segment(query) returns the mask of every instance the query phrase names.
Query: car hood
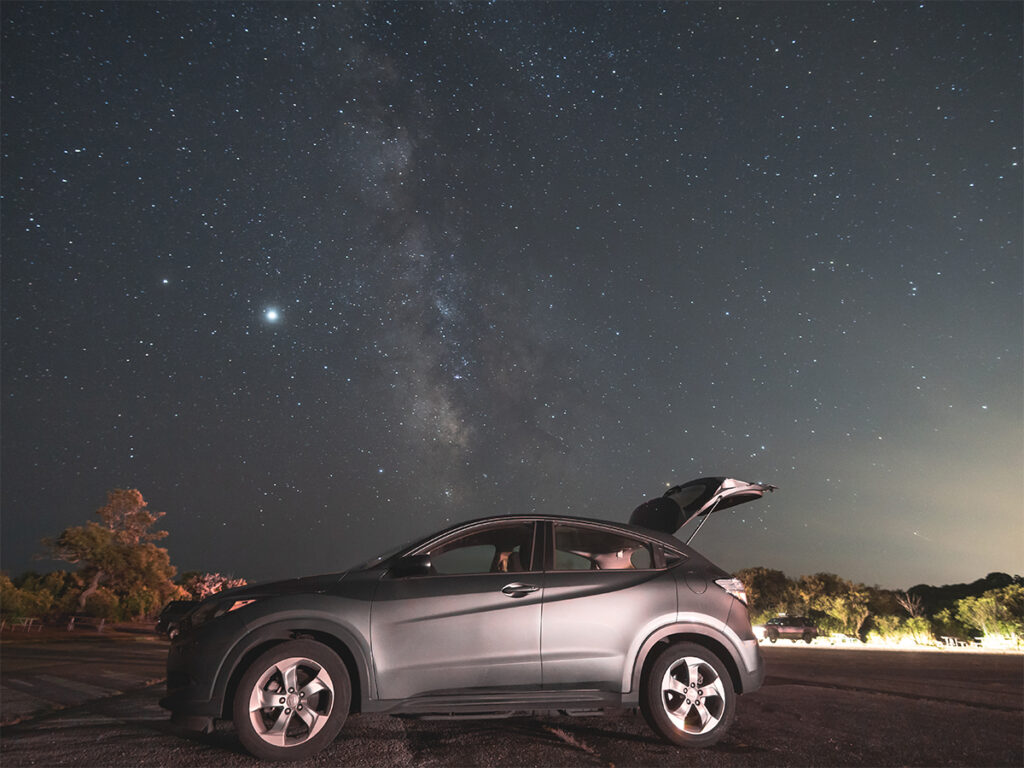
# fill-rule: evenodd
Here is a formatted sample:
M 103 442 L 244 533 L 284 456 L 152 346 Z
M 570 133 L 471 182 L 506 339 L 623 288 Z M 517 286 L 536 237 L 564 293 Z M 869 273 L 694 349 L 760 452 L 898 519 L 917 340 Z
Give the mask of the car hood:
M 218 598 L 229 597 L 240 599 L 308 593 L 325 592 L 335 585 L 345 576 L 346 572 L 335 573 L 295 578 L 279 581 L 262 583 L 240 587 L 218 593 L 214 597 Z
M 760 498 L 767 491 L 774 491 L 776 486 L 764 483 L 751 483 L 727 477 L 708 477 L 694 480 L 668 489 L 662 497 L 650 500 L 639 506 L 631 515 L 629 523 L 672 535 L 694 518 Z

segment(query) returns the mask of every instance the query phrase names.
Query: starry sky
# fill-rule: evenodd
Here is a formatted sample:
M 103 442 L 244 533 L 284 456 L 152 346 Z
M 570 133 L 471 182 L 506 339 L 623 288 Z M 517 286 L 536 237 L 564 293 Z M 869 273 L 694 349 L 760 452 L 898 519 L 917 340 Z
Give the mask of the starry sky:
M 35 559 L 41 538 L 90 520 L 111 487 L 138 487 L 171 534 L 164 541 L 178 570 L 216 571 L 256 581 L 331 571 L 453 522 L 499 513 L 563 513 L 625 521 L 634 507 L 671 485 L 710 474 L 774 483 L 777 493 L 712 518 L 694 545 L 728 570 L 763 564 L 794 576 L 821 571 L 891 588 L 974 580 L 991 571 L 1024 572 L 1022 345 L 1022 6 L 1018 3 L 341 3 L 3 3 L 2 13 L 2 567 L 12 573 L 61 565 Z

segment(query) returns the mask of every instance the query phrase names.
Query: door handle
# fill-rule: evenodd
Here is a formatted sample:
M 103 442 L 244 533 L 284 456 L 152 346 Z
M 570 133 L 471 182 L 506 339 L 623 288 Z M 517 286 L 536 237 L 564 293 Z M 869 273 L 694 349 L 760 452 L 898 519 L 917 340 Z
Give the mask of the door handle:
M 502 588 L 502 593 L 515 598 L 522 597 L 528 594 L 539 590 L 538 586 L 514 582 L 516 583 L 511 583 Z

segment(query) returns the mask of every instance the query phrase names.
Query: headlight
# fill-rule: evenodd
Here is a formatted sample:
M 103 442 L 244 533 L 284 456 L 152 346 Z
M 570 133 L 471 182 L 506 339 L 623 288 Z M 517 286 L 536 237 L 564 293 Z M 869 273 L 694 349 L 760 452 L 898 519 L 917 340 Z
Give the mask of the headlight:
M 189 622 L 192 628 L 196 628 L 209 621 L 232 611 L 237 610 L 253 602 L 255 599 L 226 599 L 222 600 L 213 600 L 201 606 L 189 615 Z
M 720 587 L 736 598 L 747 604 L 747 597 L 744 585 L 742 581 L 736 578 L 715 580 L 715 583 Z

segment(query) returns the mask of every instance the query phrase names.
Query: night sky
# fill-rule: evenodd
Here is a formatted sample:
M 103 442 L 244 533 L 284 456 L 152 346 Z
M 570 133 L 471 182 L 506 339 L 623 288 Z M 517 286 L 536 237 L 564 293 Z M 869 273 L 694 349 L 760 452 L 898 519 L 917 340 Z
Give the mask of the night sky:
M 821 571 L 891 588 L 974 580 L 991 571 L 1024 572 L 1022 345 L 1022 5 L 1018 3 L 378 4 L 3 3 L 2 35 L 2 567 L 11 573 L 70 566 L 35 559 L 41 538 L 90 520 L 111 487 L 137 487 L 162 518 L 172 562 L 181 570 L 216 571 L 256 581 L 330 571 L 451 523 L 491 514 L 541 512 L 619 519 L 669 485 L 710 474 L 774 483 L 777 493 L 712 518 L 694 545 L 728 570 L 763 564 L 794 576 Z

